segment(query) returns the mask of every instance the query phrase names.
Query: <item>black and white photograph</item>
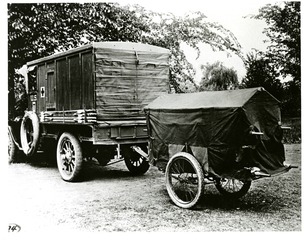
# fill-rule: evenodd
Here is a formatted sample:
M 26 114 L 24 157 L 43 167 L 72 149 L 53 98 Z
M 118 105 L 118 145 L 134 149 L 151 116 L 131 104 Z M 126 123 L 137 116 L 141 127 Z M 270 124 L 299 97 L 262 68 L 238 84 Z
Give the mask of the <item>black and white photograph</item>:
M 5 85 L 2 85 L 1 104 L 5 117 L 1 123 L 2 167 L 2 204 L 1 230 L 5 233 L 3 239 L 34 239 L 38 236 L 49 239 L 71 237 L 76 238 L 93 234 L 100 239 L 106 234 L 128 233 L 130 237 L 137 233 L 167 233 L 162 237 L 181 237 L 175 234 L 180 232 L 182 237 L 229 237 L 231 233 L 255 239 L 255 234 L 262 233 L 259 237 L 281 236 L 297 238 L 302 235 L 301 102 L 301 1 L 235 1 L 155 0 L 77 1 L 6 1 L 1 4 L 2 18 L 2 69 Z

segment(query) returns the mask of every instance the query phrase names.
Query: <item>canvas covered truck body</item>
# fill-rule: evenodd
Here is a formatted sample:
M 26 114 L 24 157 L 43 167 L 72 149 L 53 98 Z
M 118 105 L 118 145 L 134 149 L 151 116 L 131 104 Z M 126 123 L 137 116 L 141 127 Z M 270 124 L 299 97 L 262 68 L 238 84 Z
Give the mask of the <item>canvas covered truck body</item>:
M 281 119 L 279 101 L 262 88 L 247 89 L 224 91 L 209 91 L 197 93 L 168 95 L 161 96 L 149 104 L 145 109 L 150 139 L 150 160 L 153 164 L 166 171 L 166 183 L 168 192 L 174 203 L 181 207 L 188 208 L 193 207 L 198 201 L 203 191 L 204 184 L 214 182 L 219 191 L 229 197 L 241 197 L 248 191 L 251 181 L 263 177 L 267 177 L 288 171 L 292 166 L 284 166 L 285 157 L 284 148 L 282 141 L 283 129 L 281 125 Z
M 168 67 L 168 62 L 169 50 L 162 48 L 145 44 L 118 42 L 101 42 L 99 43 L 94 43 L 59 54 L 33 61 L 27 64 L 29 69 L 36 72 L 37 86 L 37 101 L 32 101 L 32 110 L 35 106 L 38 113 L 44 112 L 65 111 L 84 109 L 93 109 L 96 111 L 98 120 L 144 119 L 143 108 L 149 103 L 161 94 L 168 91 L 169 86 L 168 81 L 169 74 Z
M 73 181 L 75 177 L 68 176 L 74 167 L 77 171 L 77 165 L 73 161 L 78 158 L 89 157 L 96 157 L 103 166 L 112 158 L 130 160 L 127 164 L 129 170 L 134 168 L 133 172 L 138 173 L 146 171 L 148 167 L 143 170 L 139 170 L 142 159 L 133 160 L 138 157 L 130 149 L 130 145 L 139 144 L 142 148 L 146 147 L 148 140 L 145 117 L 143 109 L 146 105 L 159 96 L 169 92 L 169 68 L 168 64 L 169 50 L 160 47 L 137 43 L 123 42 L 99 42 L 90 44 L 50 56 L 35 60 L 27 63 L 28 71 L 26 82 L 29 98 L 29 105 L 21 126 L 21 132 L 31 132 L 33 136 L 33 130 L 39 131 L 39 142 L 44 142 L 53 139 L 57 142 L 57 164 L 67 164 L 59 168 L 60 172 L 63 168 L 67 173 L 61 173 L 65 181 Z M 25 136 L 23 142 L 21 137 L 21 145 L 26 155 L 30 155 L 35 152 L 38 143 L 29 136 Z M 36 130 L 33 121 L 39 121 L 39 130 Z M 33 123 L 28 127 L 26 122 L 28 118 Z M 38 117 L 28 117 L 34 114 Z

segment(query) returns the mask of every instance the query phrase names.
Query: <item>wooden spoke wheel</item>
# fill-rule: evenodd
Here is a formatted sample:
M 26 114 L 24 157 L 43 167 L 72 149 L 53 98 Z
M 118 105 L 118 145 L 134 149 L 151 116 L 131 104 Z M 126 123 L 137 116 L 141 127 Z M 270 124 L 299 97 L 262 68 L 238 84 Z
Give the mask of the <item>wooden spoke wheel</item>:
M 166 185 L 168 193 L 173 202 L 178 206 L 184 208 L 191 208 L 195 206 L 198 202 L 203 194 L 204 182 L 204 175 L 201 167 L 198 161 L 193 156 L 188 153 L 180 152 L 173 156 L 169 161 L 167 165 L 165 174 L 166 180 Z
M 123 149 L 123 155 L 125 163 L 129 171 L 134 175 L 141 175 L 147 172 L 150 166 L 148 161 L 147 161 L 139 154 L 131 149 L 132 148 L 126 147 L 128 148 Z
M 83 156 L 81 146 L 79 141 L 73 134 L 64 132 L 61 136 L 58 142 L 57 147 L 57 166 L 63 180 L 72 182 L 78 180 L 79 176 L 82 166 L 83 160 Z
M 237 179 L 229 178 L 224 178 L 220 179 L 217 179 L 216 182 L 216 187 L 221 194 L 225 196 L 235 198 L 239 198 L 245 195 L 248 191 L 251 185 L 251 181 L 244 181 L 246 182 Z

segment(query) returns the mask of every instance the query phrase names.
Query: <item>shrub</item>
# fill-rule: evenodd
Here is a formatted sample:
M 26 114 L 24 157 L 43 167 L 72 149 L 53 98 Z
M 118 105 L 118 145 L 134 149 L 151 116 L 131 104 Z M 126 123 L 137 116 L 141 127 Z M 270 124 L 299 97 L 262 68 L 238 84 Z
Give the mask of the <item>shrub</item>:
M 296 143 L 301 143 L 301 118 L 297 117 L 298 118 L 283 118 L 282 121 L 282 126 L 287 126 L 292 128 L 289 130 L 284 130 L 283 141 L 283 143 L 287 144 Z

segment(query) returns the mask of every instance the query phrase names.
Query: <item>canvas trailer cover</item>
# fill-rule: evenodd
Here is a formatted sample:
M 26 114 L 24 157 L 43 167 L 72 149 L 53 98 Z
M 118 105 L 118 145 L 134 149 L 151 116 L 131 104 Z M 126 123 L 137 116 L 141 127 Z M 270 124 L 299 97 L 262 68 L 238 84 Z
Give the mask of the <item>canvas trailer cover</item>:
M 281 141 L 283 132 L 281 125 L 280 102 L 264 89 L 260 87 L 256 88 L 224 91 L 209 91 L 196 93 L 176 94 L 169 94 L 161 96 L 149 104 L 145 109 L 149 134 L 151 139 L 150 148 L 150 161 L 155 165 L 166 164 L 175 153 L 183 151 L 189 152 L 195 156 L 203 168 L 204 173 L 219 177 L 223 177 L 235 173 L 241 169 L 252 167 L 258 167 L 263 172 L 270 175 L 281 173 L 290 170 L 284 164 L 285 158 L 284 147 Z

